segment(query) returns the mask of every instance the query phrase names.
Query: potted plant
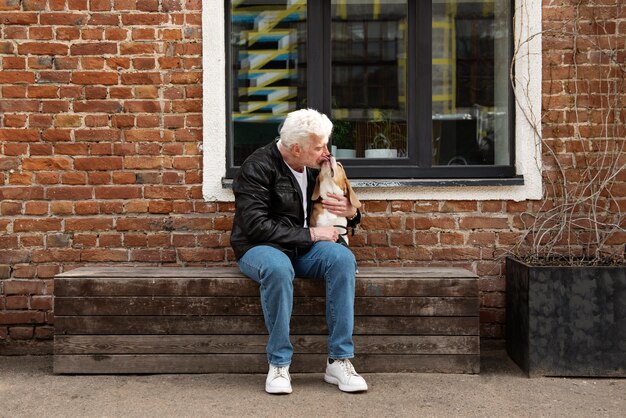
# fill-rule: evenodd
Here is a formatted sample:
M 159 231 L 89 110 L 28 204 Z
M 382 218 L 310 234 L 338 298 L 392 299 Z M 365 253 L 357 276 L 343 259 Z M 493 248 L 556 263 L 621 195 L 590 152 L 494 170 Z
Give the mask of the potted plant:
M 519 217 L 519 238 L 509 252 L 506 261 L 506 345 L 509 356 L 530 376 L 626 376 L 626 260 L 624 250 L 626 239 L 626 215 L 621 207 L 626 169 L 626 143 L 622 124 L 618 123 L 616 114 L 623 106 L 619 92 L 624 92 L 624 78 L 611 76 L 624 71 L 616 60 L 607 59 L 596 80 L 588 83 L 578 71 L 579 54 L 612 57 L 615 51 L 585 38 L 580 22 L 573 22 L 574 37 L 571 33 L 573 55 L 570 84 L 584 86 L 572 93 L 572 114 L 579 115 L 588 111 L 581 106 L 593 96 L 603 105 L 593 109 L 595 122 L 582 117 L 566 124 L 543 115 L 544 126 L 558 138 L 558 129 L 572 129 L 561 141 L 543 141 L 543 166 L 544 196 L 540 202 L 534 202 L 532 210 Z M 577 45 L 579 38 L 598 51 L 590 51 Z M 564 37 L 562 32 L 543 33 L 544 41 L 551 36 Z M 593 133 L 581 134 L 585 128 L 593 126 Z M 595 24 L 602 28 L 603 21 L 598 19 Z M 542 84 L 547 85 L 552 81 L 544 79 Z M 538 135 L 543 127 L 535 126 Z M 543 108 L 551 109 L 548 102 Z M 544 68 L 544 74 L 552 73 Z
M 405 141 L 406 138 L 398 124 L 385 112 L 381 112 L 377 118 L 370 122 L 374 135 L 368 149 L 365 150 L 365 158 L 396 158 L 398 155 L 398 150 L 393 146 L 400 141 Z
M 356 154 L 354 134 L 352 127 L 349 121 L 342 119 L 333 121 L 333 129 L 331 137 L 332 149 L 332 153 L 337 159 L 346 158 L 355 158 Z

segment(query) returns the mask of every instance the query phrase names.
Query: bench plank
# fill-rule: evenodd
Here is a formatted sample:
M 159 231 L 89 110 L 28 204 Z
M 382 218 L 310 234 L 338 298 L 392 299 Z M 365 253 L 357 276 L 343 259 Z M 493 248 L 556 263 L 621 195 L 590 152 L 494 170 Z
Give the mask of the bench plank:
M 263 315 L 258 297 L 90 297 L 57 297 L 55 301 L 55 314 L 60 315 L 181 315 Z M 355 314 L 379 316 L 383 315 L 430 316 L 471 316 L 476 314 L 478 300 L 474 298 L 458 297 L 454 298 L 440 297 L 361 297 L 355 299 Z M 294 297 L 293 308 L 293 315 L 324 315 L 326 302 L 324 297 Z
M 57 335 L 54 342 L 55 354 L 191 354 L 264 353 L 267 342 L 267 335 L 164 335 L 70 336 Z M 355 335 L 354 340 L 360 354 L 479 354 L 479 338 L 475 336 L 421 336 Z M 296 335 L 291 339 L 296 353 L 312 353 L 323 354 L 327 352 L 327 338 L 323 335 Z
M 90 278 L 94 277 L 125 278 L 129 277 L 138 278 L 144 277 L 151 278 L 220 278 L 225 277 L 238 278 L 245 277 L 237 267 L 213 267 L 209 268 L 181 267 L 102 266 L 88 266 L 57 274 L 55 278 L 85 277 Z M 356 277 L 393 278 L 443 278 L 450 277 L 476 280 L 476 275 L 465 269 L 448 267 L 360 267 Z
M 267 334 L 263 318 L 259 316 L 55 316 L 55 334 L 79 335 L 118 334 L 155 334 L 159 335 L 180 334 Z M 354 335 L 376 335 L 388 334 L 393 335 L 478 335 L 479 317 L 412 317 L 390 316 L 373 317 L 355 316 Z M 324 316 L 293 316 L 291 323 L 291 334 L 318 334 L 327 335 L 328 331 Z
M 55 278 L 55 295 L 59 297 L 79 295 L 102 296 L 221 296 L 259 296 L 259 285 L 250 279 L 242 277 L 226 277 L 209 279 L 193 278 L 172 278 L 172 280 L 159 280 L 163 278 L 138 278 L 134 277 L 116 278 L 103 277 L 93 278 Z M 412 295 L 413 296 L 472 296 L 476 294 L 478 283 L 474 280 L 451 278 L 397 278 L 363 277 L 359 276 L 356 282 L 355 293 L 357 297 L 363 296 L 392 297 Z M 304 297 L 325 296 L 325 286 L 321 280 L 297 279 L 294 283 L 294 295 Z
M 141 374 L 164 373 L 267 373 L 267 359 L 265 354 L 156 354 L 136 355 L 54 355 L 54 373 L 91 374 L 104 374 L 127 373 Z M 377 355 L 365 354 L 355 357 L 353 362 L 360 373 L 399 372 L 478 373 L 480 366 L 479 355 Z M 294 373 L 323 373 L 327 356 L 323 354 L 301 354 L 294 357 L 290 371 Z

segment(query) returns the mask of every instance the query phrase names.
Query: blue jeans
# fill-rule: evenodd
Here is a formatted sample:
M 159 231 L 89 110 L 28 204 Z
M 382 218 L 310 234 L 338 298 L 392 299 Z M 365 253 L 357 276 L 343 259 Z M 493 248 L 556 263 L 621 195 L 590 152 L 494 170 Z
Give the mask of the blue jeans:
M 293 281 L 295 277 L 318 279 L 324 279 L 326 286 L 326 317 L 329 333 L 327 342 L 329 358 L 337 359 L 354 358 L 354 346 L 352 338 L 354 323 L 354 304 L 356 261 L 351 251 L 343 245 L 324 241 L 314 243 L 309 252 L 292 260 L 279 249 L 263 245 L 254 247 L 248 250 L 238 262 L 239 268 L 244 274 L 260 284 L 261 303 L 269 338 L 266 348 L 269 363 L 275 366 L 286 366 L 291 363 L 293 352 L 289 334 L 293 300 Z

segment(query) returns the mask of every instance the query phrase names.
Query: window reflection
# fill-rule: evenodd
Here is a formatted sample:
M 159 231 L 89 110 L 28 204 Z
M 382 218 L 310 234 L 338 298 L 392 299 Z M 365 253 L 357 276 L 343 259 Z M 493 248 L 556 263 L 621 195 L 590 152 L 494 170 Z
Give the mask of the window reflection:
M 509 140 L 508 107 L 509 88 L 508 77 L 510 59 L 509 44 L 509 27 L 511 19 L 507 2 L 502 0 L 474 1 L 434 0 L 432 20 L 432 69 L 433 165 L 509 165 Z
M 307 59 L 306 8 L 307 4 L 306 0 L 272 1 L 245 0 L 231 2 L 231 33 L 232 89 L 231 94 L 233 130 L 233 165 L 239 165 L 257 148 L 274 139 L 277 135 L 279 126 L 289 112 L 306 106 L 306 79 Z
M 369 157 L 378 158 L 393 158 L 407 156 L 406 122 L 407 118 L 405 102 L 407 1 L 333 0 L 331 4 L 331 37 L 332 117 L 335 127 L 332 141 L 339 158 Z

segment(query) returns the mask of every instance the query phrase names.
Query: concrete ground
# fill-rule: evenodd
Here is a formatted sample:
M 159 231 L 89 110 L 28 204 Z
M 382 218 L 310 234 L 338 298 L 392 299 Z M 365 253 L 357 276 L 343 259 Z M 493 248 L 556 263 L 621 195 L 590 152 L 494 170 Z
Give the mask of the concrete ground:
M 207 416 L 328 417 L 576 417 L 626 417 L 626 379 L 552 378 L 527 378 L 501 349 L 483 350 L 480 375 L 422 374 L 365 374 L 371 390 L 361 394 L 344 394 L 332 385 L 323 382 L 323 374 L 298 374 L 292 376 L 293 395 L 269 396 L 264 391 L 265 375 L 98 375 L 94 376 L 52 375 L 52 356 L 0 356 L 0 417 L 188 417 Z

